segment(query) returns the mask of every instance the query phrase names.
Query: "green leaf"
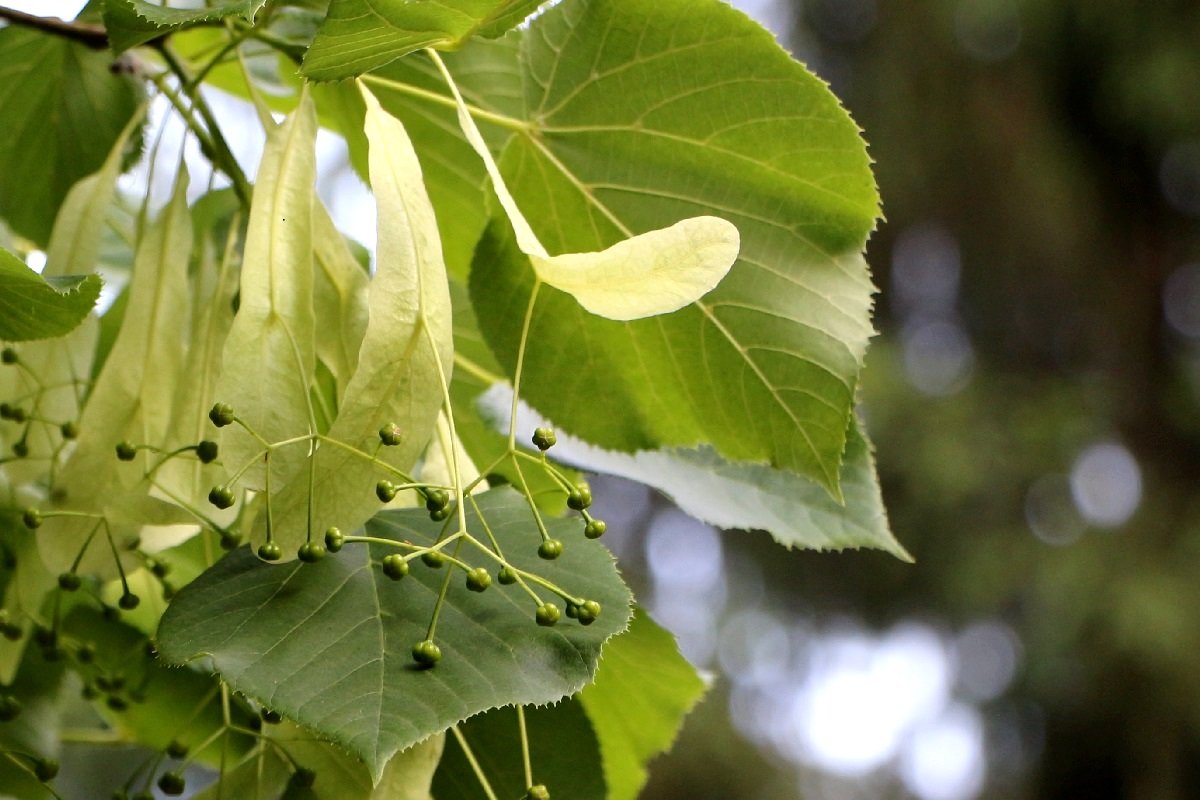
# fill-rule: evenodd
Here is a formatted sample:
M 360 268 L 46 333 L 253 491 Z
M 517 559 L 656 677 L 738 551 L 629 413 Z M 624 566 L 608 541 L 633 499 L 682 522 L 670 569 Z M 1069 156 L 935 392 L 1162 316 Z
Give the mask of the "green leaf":
M 635 612 L 629 631 L 610 641 L 605 647 L 595 683 L 584 688 L 579 699 L 598 737 L 608 789 L 607 800 L 635 800 L 646 780 L 648 761 L 671 748 L 685 717 L 705 693 L 706 685 L 694 669 L 679 653 L 674 637 L 657 625 L 640 609 Z
M 100 294 L 101 282 L 97 275 L 43 277 L 28 267 L 22 260 L 5 250 L 0 250 L 0 340 L 16 341 L 48 338 L 65 335 L 78 326 L 90 312 Z
M 211 5 L 206 8 L 171 8 L 139 0 L 104 0 L 103 19 L 113 53 L 119 54 L 131 48 L 181 29 L 206 22 L 218 22 L 228 17 L 239 16 L 252 23 L 257 12 L 266 4 L 267 0 L 229 0 Z
M 345 391 L 345 402 L 327 436 L 345 446 L 323 442 L 314 457 L 311 473 L 283 488 L 277 499 L 274 536 L 289 554 L 308 538 L 310 530 L 319 534 L 332 525 L 349 532 L 358 528 L 379 508 L 371 487 L 386 474 L 383 463 L 408 471 L 425 448 L 442 402 L 441 381 L 448 378 L 453 359 L 451 308 L 434 212 L 423 187 L 419 163 L 401 123 L 383 111 L 367 92 L 366 130 L 371 143 L 371 175 L 379 219 L 388 221 L 378 229 L 377 271 L 368 288 L 369 316 L 358 357 L 358 366 Z M 378 431 L 389 422 L 397 425 L 403 434 L 399 445 L 379 449 Z M 374 460 L 362 454 L 375 453 Z
M 142 100 L 141 83 L 130 76 L 110 70 L 111 55 L 62 38 L 11 25 L 0 30 L 0 119 L 4 119 L 4 134 L 0 139 L 0 212 L 14 231 L 42 245 L 48 241 L 55 216 L 72 185 L 101 166 Z M 70 272 L 83 275 L 94 270 L 94 262 Z
M 304 59 L 302 73 L 311 80 L 324 81 L 356 76 L 387 64 L 409 53 L 422 48 L 456 49 L 473 36 L 498 37 L 530 15 L 544 0 L 370 0 L 331 0 L 328 14 Z
M 607 800 L 605 776 L 602 768 L 600 746 L 593 728 L 577 698 L 571 698 L 553 706 L 525 708 L 525 715 L 531 763 L 535 782 L 546 785 L 552 797 L 564 797 L 573 800 Z M 526 787 L 516 708 L 504 707 L 473 718 L 458 727 L 497 798 L 523 798 Z M 446 750 L 434 781 L 434 797 L 438 800 L 476 800 L 483 796 L 479 782 L 456 735 L 447 737 Z
M 531 319 L 522 386 L 523 396 L 539 411 L 601 447 L 626 451 L 711 444 L 727 460 L 758 462 L 809 477 L 838 497 L 838 478 L 857 381 L 869 335 L 872 286 L 860 253 L 877 217 L 878 196 L 859 130 L 824 84 L 787 55 L 765 30 L 719 0 L 567 0 L 538 17 L 522 40 L 527 105 L 500 163 L 510 191 L 550 252 L 600 250 L 635 233 L 660 228 L 691 216 L 717 214 L 738 226 L 742 255 L 723 282 L 705 298 L 667 317 L 621 323 L 586 316 L 568 295 L 543 286 Z M 472 296 L 482 329 L 507 371 L 515 368 L 522 324 L 535 280 L 527 261 L 504 224 L 493 224 L 478 251 L 472 274 Z
M 312 224 L 316 172 L 315 145 L 317 125 L 313 102 L 307 97 L 286 121 L 268 133 L 251 206 L 241 276 L 239 307 L 224 347 L 222 372 L 217 385 L 217 400 L 230 406 L 255 436 L 236 424 L 221 429 L 220 444 L 223 462 L 230 471 L 255 461 L 241 478 L 250 488 L 265 489 L 272 480 L 276 491 L 307 461 L 308 447 L 302 443 L 271 452 L 268 471 L 263 463 L 261 438 L 273 443 L 316 432 L 316 424 L 309 393 L 315 370 L 313 291 L 314 278 Z
M 551 629 L 534 624 L 534 601 L 516 587 L 495 586 L 481 594 L 468 591 L 456 575 L 440 611 L 436 639 L 444 656 L 434 669 L 414 669 L 411 646 L 426 638 L 429 619 L 447 573 L 414 563 L 411 575 L 396 584 L 382 576 L 376 562 L 393 547 L 350 545 L 316 564 L 265 565 L 246 549 L 236 550 L 178 594 L 163 617 L 158 636 L 162 656 L 176 664 L 207 655 L 229 685 L 364 758 L 376 778 L 393 754 L 480 711 L 509 704 L 545 704 L 576 692 L 592 678 L 602 643 L 627 625 L 630 597 L 607 550 L 599 543 L 577 539 L 577 520 L 548 520 L 551 536 L 571 540 L 560 558 L 548 563 L 535 556 L 539 539 L 524 498 L 510 490 L 498 489 L 478 495 L 478 506 L 511 563 L 601 603 L 605 611 L 591 627 L 580 626 L 566 619 Z M 442 526 L 420 509 L 384 512 L 366 526 L 371 536 L 430 545 Z M 467 514 L 468 530 L 481 530 L 473 510 Z
M 630 454 L 603 450 L 581 441 L 560 428 L 554 452 L 555 459 L 583 469 L 629 478 L 660 490 L 687 513 L 707 523 L 726 529 L 755 529 L 768 531 L 782 546 L 821 550 L 839 550 L 864 547 L 884 550 L 907 562 L 913 559 L 892 535 L 882 498 L 871 444 L 857 418 L 852 421 L 840 478 L 845 504 L 834 501 L 823 488 L 800 476 L 761 464 L 729 462 L 709 447 L 664 449 Z M 511 391 L 492 391 L 480 399 L 481 413 L 499 430 L 507 429 Z M 520 415 L 517 423 L 522 430 L 554 425 L 548 420 Z
M 65 669 L 61 662 L 47 662 L 37 648 L 28 648 L 13 685 L 0 689 L 0 694 L 14 694 L 22 704 L 22 712 L 16 719 L 0 724 L 0 748 L 6 755 L 0 757 L 0 792 L 7 796 L 22 798 L 35 798 L 47 796 L 47 792 L 31 772 L 32 763 L 27 756 L 57 758 L 60 747 L 58 736 L 61 718 Z M 8 757 L 7 753 L 22 754 Z
M 337 380 L 339 404 L 356 368 L 368 321 L 368 275 L 354 256 L 344 236 L 337 230 L 323 205 L 318 200 L 314 207 L 314 226 L 313 230 L 314 262 L 316 267 L 313 298 L 316 329 L 323 333 L 316 340 L 316 354 Z
M 725 220 L 711 216 L 694 217 L 622 240 L 600 252 L 548 254 L 511 195 L 487 145 L 474 122 L 453 79 L 438 55 L 431 51 L 430 56 L 443 75 L 455 99 L 460 130 L 484 164 L 498 200 L 513 229 L 518 246 L 528 258 L 539 280 L 573 296 L 587 311 L 609 319 L 623 321 L 669 313 L 698 300 L 716 286 L 732 266 L 739 249 L 738 230 Z

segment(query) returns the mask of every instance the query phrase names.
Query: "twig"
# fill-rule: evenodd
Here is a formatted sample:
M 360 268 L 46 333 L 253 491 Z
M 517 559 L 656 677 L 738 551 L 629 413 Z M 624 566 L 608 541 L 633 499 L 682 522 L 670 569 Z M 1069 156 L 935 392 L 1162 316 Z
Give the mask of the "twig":
M 31 28 L 79 42 L 93 49 L 105 49 L 109 47 L 108 35 L 103 27 L 77 22 L 67 22 L 57 18 L 42 17 L 0 6 L 0 18 L 8 21 L 13 24 Z

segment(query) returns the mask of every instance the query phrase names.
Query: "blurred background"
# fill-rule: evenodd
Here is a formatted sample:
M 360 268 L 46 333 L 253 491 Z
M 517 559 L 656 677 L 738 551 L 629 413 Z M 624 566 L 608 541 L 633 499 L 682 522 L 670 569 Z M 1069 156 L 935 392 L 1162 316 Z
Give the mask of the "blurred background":
M 688 658 L 718 675 L 715 691 L 688 722 L 676 752 L 656 762 L 647 798 L 855 799 L 1200 798 L 1200 3 L 1099 0 L 750 0 L 737 4 L 764 22 L 843 99 L 870 142 L 887 217 L 867 249 L 881 293 L 862 397 L 895 533 L 918 561 L 910 566 L 876 553 L 785 553 L 762 534 L 708 530 L 626 483 L 596 491 L 612 519 L 640 508 L 650 520 L 619 545 L 626 566 L 653 564 L 641 577 L 642 597 L 659 620 L 678 633 Z
M 719 532 L 690 519 L 644 488 L 616 480 L 595 481 L 597 504 L 627 575 L 654 616 L 678 635 L 686 656 L 714 676 L 714 690 L 688 721 L 676 750 L 653 764 L 649 800 L 776 800 L 1104 798 L 1200 798 L 1200 102 L 1200 5 L 1193 0 L 743 0 L 735 3 L 767 25 L 844 100 L 871 145 L 887 217 L 867 251 L 881 291 L 862 397 L 895 533 L 918 561 L 909 566 L 880 553 L 788 553 L 761 533 Z M 323 189 L 342 228 L 364 242 L 373 240 L 373 212 L 334 137 L 322 138 Z M 31 0 L 5 4 L 71 18 L 83 0 Z M 255 141 L 233 146 L 252 165 Z M 216 98 L 222 114 L 244 113 Z

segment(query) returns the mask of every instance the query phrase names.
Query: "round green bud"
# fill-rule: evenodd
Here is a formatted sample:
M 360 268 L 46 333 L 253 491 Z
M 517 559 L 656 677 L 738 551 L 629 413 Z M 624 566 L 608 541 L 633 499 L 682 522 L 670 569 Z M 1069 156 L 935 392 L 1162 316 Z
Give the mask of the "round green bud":
M 165 794 L 171 796 L 177 796 L 183 794 L 185 787 L 185 780 L 182 774 L 175 772 L 167 772 L 160 776 L 157 782 L 158 788 Z
M 81 697 L 85 700 L 91 701 L 99 698 L 101 693 L 99 688 L 92 682 L 86 682 L 81 689 Z
M 337 553 L 344 547 L 345 541 L 345 537 L 337 527 L 332 526 L 324 533 L 324 540 L 326 549 L 331 553 Z
M 168 744 L 165 751 L 168 756 L 174 759 L 181 759 L 186 757 L 189 751 L 188 745 L 177 739 L 173 739 Z
M 262 544 L 258 549 L 258 554 L 261 559 L 267 561 L 278 561 L 282 556 L 282 547 L 277 543 L 272 541 Z
M 432 521 L 439 522 L 446 520 L 451 515 L 451 510 L 448 506 L 431 511 L 429 515 Z
M 591 539 L 595 539 L 599 538 L 605 534 L 607 529 L 606 523 L 600 519 L 591 519 L 585 526 L 584 533 L 586 538 Z
M 122 461 L 131 461 L 135 459 L 137 455 L 137 448 L 131 442 L 123 441 L 116 445 L 115 450 L 118 459 Z
M 445 558 L 440 551 L 427 551 L 421 555 L 421 560 L 428 566 L 435 569 L 439 568 L 445 564 Z
M 511 585 L 517 582 L 518 577 L 516 572 L 511 568 L 506 566 L 499 569 L 497 576 L 498 582 L 503 585 Z
M 535 429 L 532 438 L 532 442 L 539 450 L 546 451 L 556 444 L 556 436 L 555 431 L 549 428 L 539 427 Z
M 12 418 L 13 408 L 14 408 L 9 402 L 0 402 L 0 419 L 4 419 L 7 420 Z
M 592 502 L 592 496 L 590 488 L 586 483 L 580 483 L 568 493 L 567 503 L 568 507 L 577 511 L 581 511 L 589 507 Z
M 6 622 L 0 625 L 0 634 L 7 640 L 13 642 L 19 641 L 23 635 L 23 630 L 20 625 L 10 622 Z
M 596 600 L 587 600 L 578 607 L 578 621 L 583 625 L 589 625 L 595 621 L 599 616 L 601 612 L 601 606 Z
M 25 527 L 31 530 L 36 529 L 42 525 L 43 519 L 38 509 L 34 508 L 27 508 L 22 513 L 22 520 Z
M 209 440 L 203 440 L 196 445 L 196 453 L 199 460 L 203 463 L 207 464 L 215 461 L 219 454 L 219 447 L 216 442 Z
M 79 434 L 79 429 L 77 423 L 73 421 L 64 422 L 60 427 L 60 434 L 64 440 L 73 440 L 77 438 Z
M 118 606 L 124 610 L 132 610 L 138 607 L 140 603 L 140 598 L 132 592 L 127 591 L 118 599 Z
M 148 559 L 146 563 L 147 568 L 151 571 L 154 576 L 161 579 L 167 576 L 171 570 L 171 565 L 167 562 L 157 559 Z
M 378 433 L 381 443 L 385 446 L 399 446 L 402 442 L 402 432 L 398 425 L 394 423 L 388 423 L 379 429 Z
M 221 529 L 219 537 L 219 546 L 224 550 L 229 551 L 234 549 L 240 545 L 242 540 L 240 535 L 231 531 Z
M 547 560 L 554 560 L 561 556 L 564 548 L 563 544 L 561 540 L 553 539 L 547 539 L 541 543 L 538 549 L 538 554 L 540 558 Z
M 85 642 L 79 645 L 75 653 L 76 660 L 83 664 L 89 664 L 93 662 L 95 658 L 96 650 L 93 644 Z
M 25 458 L 29 453 L 29 448 L 27 442 L 23 439 L 16 442 L 12 445 L 12 452 L 19 458 Z
M 566 603 L 565 614 L 568 618 L 574 619 L 578 619 L 579 613 L 579 606 L 571 602 Z
M 11 347 L 5 347 L 0 352 L 0 360 L 3 364 L 10 365 L 18 363 L 19 357 L 15 349 Z
M 485 567 L 478 567 L 467 571 L 466 584 L 468 589 L 475 592 L 483 592 L 491 585 L 492 579 L 490 574 Z
M 442 655 L 440 648 L 431 640 L 428 639 L 415 644 L 412 649 L 412 655 L 414 660 L 420 665 L 426 667 L 432 667 L 441 659 Z
M 270 724 L 279 724 L 283 719 L 282 715 L 277 712 L 264 708 L 260 710 L 260 716 L 263 722 Z
M 538 625 L 547 627 L 555 625 L 560 618 L 560 612 L 557 606 L 549 601 L 539 606 L 535 613 L 535 619 Z
M 386 503 L 392 501 L 395 497 L 397 493 L 397 489 L 392 482 L 386 479 L 379 480 L 375 487 L 375 493 L 380 501 Z
M 59 772 L 59 762 L 52 758 L 40 758 L 35 760 L 33 765 L 34 773 L 38 780 L 44 783 L 48 782 L 54 779 Z
M 234 493 L 229 487 L 223 486 L 216 486 L 211 489 L 207 498 L 211 504 L 220 509 L 227 509 L 233 506 L 236 501 Z
M 550 794 L 548 788 L 543 784 L 538 784 L 530 787 L 527 790 L 523 800 L 550 800 Z
M 409 574 L 410 568 L 408 563 L 402 555 L 394 553 L 383 557 L 381 564 L 383 573 L 392 580 L 399 580 Z
M 224 427 L 231 424 L 235 421 L 235 414 L 233 408 L 227 404 L 223 403 L 216 403 L 209 412 L 209 420 L 217 427 Z
M 22 710 L 22 705 L 19 699 L 12 695 L 0 695 L 0 722 L 8 722 L 17 718 L 20 714 Z
M 82 581 L 79 575 L 74 572 L 64 572 L 58 576 L 57 581 L 60 588 L 65 591 L 72 592 L 79 589 Z
M 426 491 L 426 498 L 425 505 L 427 510 L 431 512 L 449 507 L 450 497 L 449 493 L 441 489 L 434 489 Z
M 326 554 L 326 550 L 323 544 L 319 542 L 307 542 L 298 549 L 297 556 L 303 563 L 315 563 L 323 559 Z

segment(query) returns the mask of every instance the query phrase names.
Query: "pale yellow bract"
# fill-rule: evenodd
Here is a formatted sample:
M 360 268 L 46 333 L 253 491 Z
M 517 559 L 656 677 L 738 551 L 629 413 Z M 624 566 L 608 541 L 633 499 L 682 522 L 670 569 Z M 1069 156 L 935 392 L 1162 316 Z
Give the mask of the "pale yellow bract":
M 427 51 L 447 82 L 456 102 L 459 123 L 465 137 L 482 160 L 491 179 L 495 193 L 512 226 L 519 248 L 528 256 L 539 280 L 573 296 L 588 312 L 614 320 L 626 321 L 673 312 L 695 301 L 714 288 L 728 272 L 739 254 L 740 238 L 737 228 L 726 220 L 711 216 L 688 218 L 670 226 L 633 236 L 598 252 L 549 255 L 515 202 L 453 79 L 436 52 Z

